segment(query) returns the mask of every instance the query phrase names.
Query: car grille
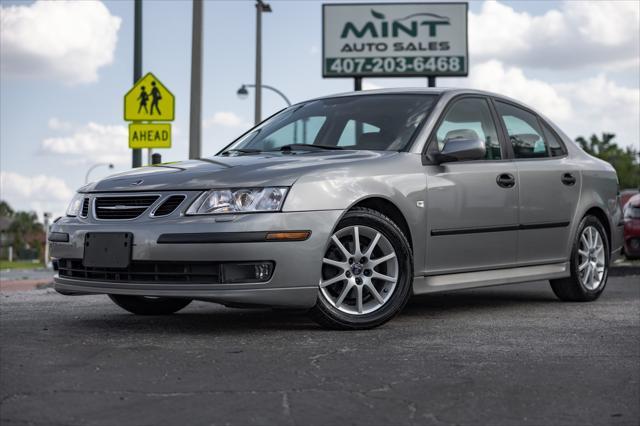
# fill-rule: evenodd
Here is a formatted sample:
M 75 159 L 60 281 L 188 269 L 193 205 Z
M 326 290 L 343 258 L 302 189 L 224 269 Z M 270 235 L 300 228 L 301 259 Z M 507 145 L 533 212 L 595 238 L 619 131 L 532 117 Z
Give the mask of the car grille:
M 132 219 L 136 218 L 146 211 L 158 198 L 158 195 L 150 196 L 120 196 L 98 197 L 94 201 L 96 218 L 101 219 Z
M 88 197 L 86 198 L 84 198 L 81 213 L 81 217 L 85 218 L 88 216 L 89 208 L 89 203 L 90 201 Z
M 174 195 L 169 197 L 153 212 L 153 216 L 159 217 L 160 216 L 166 216 L 172 213 L 182 202 L 186 197 L 183 195 Z
M 221 284 L 221 262 L 181 262 L 165 261 L 161 262 L 153 261 L 132 261 L 128 268 L 109 268 L 85 267 L 80 259 L 59 259 L 58 264 L 58 270 L 60 277 L 73 278 L 81 278 L 87 280 L 94 280 L 114 282 L 142 282 L 175 283 L 183 282 L 207 284 Z

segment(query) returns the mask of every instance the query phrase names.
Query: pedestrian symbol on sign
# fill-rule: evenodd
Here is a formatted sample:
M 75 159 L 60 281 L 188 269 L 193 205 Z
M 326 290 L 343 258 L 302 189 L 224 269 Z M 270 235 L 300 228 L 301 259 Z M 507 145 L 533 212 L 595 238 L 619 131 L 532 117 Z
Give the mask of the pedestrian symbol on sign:
M 155 81 L 151 83 L 153 88 L 152 87 L 151 94 L 152 99 L 151 108 L 151 115 L 153 115 L 154 108 L 154 106 L 157 111 L 158 115 L 161 115 L 158 105 L 159 100 L 162 99 L 159 89 L 156 87 L 156 83 Z
M 125 96 L 124 101 L 124 119 L 127 121 L 174 121 L 174 96 L 153 74 L 148 73 L 133 86 Z
M 148 113 L 147 106 L 146 106 L 148 99 L 149 95 L 146 91 L 145 86 L 141 86 L 141 92 L 138 98 L 139 102 L 140 100 L 140 105 L 138 109 L 138 113 L 140 113 L 143 108 L 146 113 Z

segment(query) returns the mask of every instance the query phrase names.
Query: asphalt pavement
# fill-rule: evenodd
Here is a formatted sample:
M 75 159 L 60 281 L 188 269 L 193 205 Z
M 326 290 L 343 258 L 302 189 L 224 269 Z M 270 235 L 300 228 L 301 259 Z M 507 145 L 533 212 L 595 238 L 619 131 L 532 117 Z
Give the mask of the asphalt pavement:
M 595 303 L 559 303 L 545 282 L 416 297 L 401 315 L 381 328 L 367 331 L 339 332 L 323 330 L 298 312 L 232 309 L 197 301 L 177 315 L 163 317 L 137 317 L 120 310 L 104 296 L 62 297 L 50 289 L 2 293 L 0 309 L 0 423 L 8 425 L 264 425 L 404 425 L 638 425 L 640 421 L 640 276 L 611 277 L 604 295 Z

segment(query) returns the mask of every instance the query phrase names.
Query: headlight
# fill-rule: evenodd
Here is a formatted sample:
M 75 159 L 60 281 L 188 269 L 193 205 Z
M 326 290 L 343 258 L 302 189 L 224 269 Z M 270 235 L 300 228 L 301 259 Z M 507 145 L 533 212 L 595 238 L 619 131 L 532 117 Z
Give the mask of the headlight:
M 280 211 L 287 192 L 287 188 L 272 188 L 241 189 L 225 190 L 211 190 L 204 193 L 193 202 L 186 213 L 188 215 L 218 214 L 233 213 Z
M 66 214 L 67 216 L 71 216 L 74 217 L 78 215 L 82 207 L 83 202 L 84 198 L 84 195 L 82 194 L 77 193 L 73 198 L 70 203 L 67 209 Z

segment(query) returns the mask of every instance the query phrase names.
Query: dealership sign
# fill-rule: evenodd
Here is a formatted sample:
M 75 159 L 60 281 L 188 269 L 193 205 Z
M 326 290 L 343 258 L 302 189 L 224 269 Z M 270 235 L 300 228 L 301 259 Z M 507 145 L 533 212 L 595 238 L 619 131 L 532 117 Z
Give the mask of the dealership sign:
M 323 4 L 323 77 L 392 76 L 466 76 L 468 72 L 467 25 L 467 3 L 380 3 L 360 4 Z

